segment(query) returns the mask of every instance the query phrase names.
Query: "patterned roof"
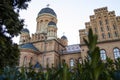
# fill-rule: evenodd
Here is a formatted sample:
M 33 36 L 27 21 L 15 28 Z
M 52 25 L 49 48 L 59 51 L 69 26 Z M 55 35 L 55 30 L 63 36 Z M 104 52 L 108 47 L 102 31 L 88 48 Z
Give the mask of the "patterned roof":
M 65 51 L 64 52 L 65 54 L 70 53 L 74 53 L 82 51 L 81 50 L 80 45 L 78 44 L 74 44 L 76 45 L 71 45 L 67 46 Z
M 44 8 L 37 14 L 40 15 L 46 13 L 48 13 L 54 15 L 56 18 L 57 16 L 53 9 L 46 7 L 48 8 Z
M 31 49 L 35 51 L 40 51 L 31 43 L 28 43 L 21 45 L 20 48 L 27 49 Z

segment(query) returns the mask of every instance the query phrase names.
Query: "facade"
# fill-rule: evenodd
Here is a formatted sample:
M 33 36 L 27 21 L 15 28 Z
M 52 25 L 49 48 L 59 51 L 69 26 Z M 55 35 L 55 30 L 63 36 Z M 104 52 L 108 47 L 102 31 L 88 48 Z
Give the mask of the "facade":
M 82 57 L 84 58 L 84 56 L 88 55 L 86 54 L 87 52 L 87 48 L 83 40 L 83 36 L 85 38 L 87 38 L 87 36 L 89 28 L 91 28 L 93 32 L 93 33 L 98 35 L 98 42 L 97 46 L 101 47 L 100 48 L 100 55 L 102 60 L 106 60 L 106 57 L 108 57 L 112 59 L 116 59 L 116 58 L 120 57 L 120 16 L 116 16 L 115 13 L 115 11 L 108 11 L 107 7 L 101 7 L 103 8 L 95 9 L 94 11 L 94 15 L 91 15 L 90 17 L 90 21 L 85 23 L 86 29 L 79 30 L 81 50 Z
M 62 60 L 66 61 L 69 65 L 73 66 L 74 64 L 75 59 L 79 59 L 81 57 L 80 52 L 80 48 L 79 44 L 72 45 L 68 45 L 68 41 L 66 36 L 64 35 L 60 38 L 57 37 L 57 29 L 58 31 L 57 24 L 57 16 L 53 9 L 52 9 L 48 7 L 41 9 L 36 19 L 37 25 L 35 34 L 31 34 L 33 35 L 31 36 L 30 37 L 29 30 L 25 28 L 21 31 L 20 40 L 19 45 L 20 43 L 20 57 L 19 66 L 23 66 L 28 67 L 29 65 L 30 64 L 34 66 L 35 67 L 40 67 L 40 65 L 44 67 L 44 68 L 48 65 L 50 67 L 54 66 L 54 67 L 58 66 L 58 65 Z
M 114 11 L 109 11 L 108 12 L 107 7 L 96 9 L 94 11 L 95 14 L 90 16 L 90 21 L 85 23 L 86 29 L 79 30 L 80 40 L 80 44 L 68 45 L 68 41 L 66 36 L 64 35 L 60 38 L 57 37 L 57 29 L 58 31 L 57 22 L 57 16 L 53 9 L 52 9 L 48 7 L 41 9 L 36 19 L 37 24 L 36 31 L 31 37 L 29 31 L 29 30 L 25 28 L 21 31 L 20 40 L 19 45 L 20 43 L 20 57 L 19 66 L 23 66 L 28 67 L 30 64 L 36 68 L 40 67 L 41 64 L 45 69 L 47 65 L 50 67 L 54 66 L 54 67 L 58 66 L 58 64 L 64 60 L 70 67 L 74 66 L 75 61 L 77 60 L 80 62 L 82 58 L 84 59 L 87 54 L 87 47 L 84 42 L 82 37 L 87 38 L 87 36 L 89 28 L 90 28 L 93 30 L 94 34 L 97 34 L 98 36 L 98 44 L 97 44 L 100 48 L 101 49 L 100 53 L 101 57 L 102 60 L 106 60 L 106 58 L 107 56 L 113 59 L 120 57 L 120 16 L 116 16 Z

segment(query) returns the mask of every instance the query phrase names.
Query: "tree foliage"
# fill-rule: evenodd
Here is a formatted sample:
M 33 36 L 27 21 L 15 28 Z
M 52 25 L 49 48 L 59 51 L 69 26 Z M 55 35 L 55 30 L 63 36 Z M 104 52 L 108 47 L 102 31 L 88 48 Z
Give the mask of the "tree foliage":
M 15 36 L 17 36 L 20 32 L 24 25 L 24 20 L 22 19 L 20 19 L 19 12 L 21 9 L 27 9 L 28 5 L 27 3 L 31 0 L 0 0 L 0 67 L 4 67 L 4 66 L 8 65 L 12 66 L 16 64 L 18 60 L 19 56 L 19 52 L 17 44 L 15 44 L 12 42 L 12 38 Z

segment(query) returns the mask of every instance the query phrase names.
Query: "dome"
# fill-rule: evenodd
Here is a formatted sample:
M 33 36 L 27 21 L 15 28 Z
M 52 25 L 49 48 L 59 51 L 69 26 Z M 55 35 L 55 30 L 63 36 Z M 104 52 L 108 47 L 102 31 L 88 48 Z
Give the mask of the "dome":
M 21 32 L 25 32 L 29 33 L 29 30 L 27 28 L 23 28 L 21 31 Z
M 21 45 L 20 48 L 27 49 L 31 49 L 35 51 L 40 51 L 31 43 L 28 43 Z
M 52 25 L 56 26 L 56 23 L 52 21 L 48 23 L 48 26 Z
M 66 39 L 67 41 L 67 37 L 63 35 L 61 38 L 62 39 Z
M 32 67 L 35 68 L 41 68 L 41 64 L 40 66 L 39 62 L 35 62 L 37 63 Z
M 43 8 L 38 14 L 38 16 L 45 13 L 51 14 L 56 17 L 57 17 L 57 16 L 53 9 L 46 7 L 48 8 Z

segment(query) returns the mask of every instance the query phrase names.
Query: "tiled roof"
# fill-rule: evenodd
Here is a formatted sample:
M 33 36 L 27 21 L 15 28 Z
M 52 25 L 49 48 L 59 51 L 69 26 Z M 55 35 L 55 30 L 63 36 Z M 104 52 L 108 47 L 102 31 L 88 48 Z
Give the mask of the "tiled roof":
M 21 45 L 20 48 L 29 49 L 31 49 L 35 51 L 40 51 L 31 43 L 28 43 Z
M 64 54 L 75 53 L 80 52 L 81 51 L 80 46 L 79 44 L 74 44 L 76 45 L 71 45 L 67 46 L 65 52 L 64 50 Z

